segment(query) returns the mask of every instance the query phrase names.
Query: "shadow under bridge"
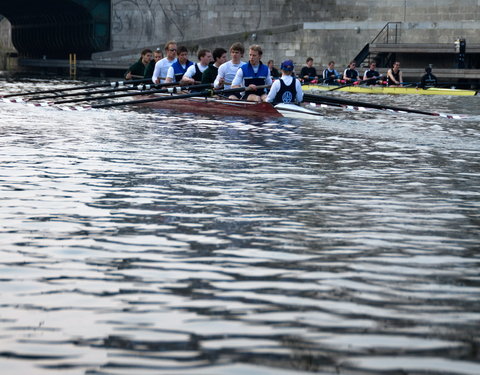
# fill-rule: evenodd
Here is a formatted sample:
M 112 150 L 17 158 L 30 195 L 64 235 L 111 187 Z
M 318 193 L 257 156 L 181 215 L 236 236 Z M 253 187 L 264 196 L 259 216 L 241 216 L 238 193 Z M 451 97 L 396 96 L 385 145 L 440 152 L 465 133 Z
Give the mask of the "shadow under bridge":
M 110 42 L 110 28 L 111 0 L 0 0 L 0 14 L 7 18 L 12 26 L 12 43 L 22 57 L 39 58 L 44 56 L 51 58 L 68 58 L 68 53 L 76 53 L 78 58 L 88 59 L 93 52 L 108 50 Z

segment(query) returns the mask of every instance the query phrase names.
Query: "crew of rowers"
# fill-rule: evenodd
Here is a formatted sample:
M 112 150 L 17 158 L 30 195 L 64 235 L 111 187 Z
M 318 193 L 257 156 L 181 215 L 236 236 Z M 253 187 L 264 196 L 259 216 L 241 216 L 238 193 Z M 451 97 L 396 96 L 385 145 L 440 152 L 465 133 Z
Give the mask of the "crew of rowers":
M 313 59 L 309 57 L 299 76 L 300 80 L 295 77 L 293 61 L 289 60 L 284 61 L 281 65 L 281 78 L 273 81 L 273 60 L 267 66 L 261 62 L 263 51 L 259 45 L 250 45 L 247 63 L 242 61 L 245 51 L 242 43 L 233 43 L 229 50 L 231 59 L 227 61 L 227 51 L 222 48 L 215 48 L 212 53 L 209 49 L 202 49 L 197 52 L 198 62 L 193 64 L 188 58 L 189 54 L 187 48 L 183 46 L 177 48 L 177 42 L 171 41 L 165 44 L 165 58 L 159 49 L 152 53 L 150 49 L 143 50 L 140 59 L 130 67 L 125 75 L 125 79 L 146 78 L 151 78 L 152 82 L 158 85 L 177 82 L 182 85 L 212 84 L 215 90 L 226 90 L 245 87 L 245 91 L 230 92 L 229 99 L 245 99 L 251 101 L 267 101 L 275 104 L 280 103 L 301 102 L 303 98 L 301 83 L 318 83 L 320 80 L 313 65 Z M 403 79 L 399 61 L 395 62 L 392 68 L 388 70 L 385 78 L 376 69 L 376 62 L 371 62 L 368 68 L 361 77 L 356 67 L 356 62 L 352 60 L 341 76 L 335 69 L 335 61 L 330 61 L 327 68 L 323 71 L 322 83 L 329 85 L 353 85 L 364 84 L 369 85 L 385 84 L 389 86 L 403 86 Z M 436 83 L 436 78 L 431 72 L 431 67 L 422 79 L 422 84 L 432 86 Z
M 356 85 L 363 84 L 369 86 L 376 85 L 380 85 L 392 87 L 402 87 L 404 84 L 403 75 L 400 69 L 400 62 L 395 61 L 392 68 L 388 69 L 386 75 L 381 74 L 376 70 L 377 66 L 376 62 L 372 61 L 364 72 L 362 77 L 356 68 L 356 62 L 352 60 L 342 75 L 335 70 L 335 61 L 330 61 L 327 68 L 323 72 L 321 81 L 327 85 Z M 313 65 L 313 59 L 310 57 L 306 60 L 307 66 L 302 68 L 300 75 L 304 83 L 318 83 L 320 80 Z M 437 83 L 437 78 L 432 73 L 431 65 L 425 68 L 425 72 L 417 86 L 419 88 L 436 87 Z
M 148 48 L 142 51 L 140 59 L 129 68 L 125 76 L 126 79 L 151 78 L 152 82 L 158 85 L 176 82 L 182 85 L 211 84 L 215 90 L 226 90 L 244 88 L 244 90 L 232 90 L 226 93 L 229 99 L 242 99 L 259 102 L 264 101 L 276 104 L 281 102 L 286 103 L 302 102 L 303 94 L 300 81 L 294 77 L 294 65 L 291 60 L 287 60 L 282 63 L 280 69 L 282 73 L 280 79 L 273 81 L 271 68 L 267 65 L 263 64 L 261 60 L 263 53 L 262 48 L 258 45 L 249 46 L 248 59 L 247 63 L 241 60 L 246 52 L 242 43 L 233 43 L 229 50 L 231 59 L 227 61 L 227 51 L 222 48 L 217 48 L 212 51 L 205 49 L 199 50 L 197 54 L 198 62 L 193 64 L 188 58 L 188 51 L 186 47 L 178 47 L 176 42 L 171 41 L 165 44 L 165 57 L 156 56 L 152 61 L 153 53 Z M 152 73 L 152 64 L 154 68 Z

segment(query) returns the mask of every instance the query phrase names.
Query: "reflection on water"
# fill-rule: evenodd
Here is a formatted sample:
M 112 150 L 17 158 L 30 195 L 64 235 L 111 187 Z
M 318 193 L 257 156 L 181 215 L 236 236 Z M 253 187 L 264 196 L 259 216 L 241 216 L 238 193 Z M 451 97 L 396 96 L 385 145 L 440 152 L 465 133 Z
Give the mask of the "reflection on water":
M 288 120 L 262 121 L 203 117 L 129 108 L 78 112 L 0 102 L 1 193 L 0 304 L 0 369 L 8 375 L 27 374 L 287 374 L 313 372 L 333 374 L 480 374 L 478 330 L 479 318 L 480 129 L 476 117 L 465 121 L 395 114 L 350 112 L 328 109 L 319 121 Z M 417 106 L 478 116 L 478 98 L 411 97 L 376 97 L 410 107 Z M 19 84 L 2 82 L 2 92 L 20 90 Z

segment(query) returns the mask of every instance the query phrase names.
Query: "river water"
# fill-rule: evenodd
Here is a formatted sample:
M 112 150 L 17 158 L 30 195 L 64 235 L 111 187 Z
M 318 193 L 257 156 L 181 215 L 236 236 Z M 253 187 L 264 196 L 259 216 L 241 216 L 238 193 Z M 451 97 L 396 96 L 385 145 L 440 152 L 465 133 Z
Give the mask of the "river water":
M 472 116 L 461 120 L 381 112 L 359 112 L 325 108 L 325 117 L 314 120 L 259 120 L 200 116 L 126 107 L 76 112 L 0 101 L 0 371 L 1 375 L 48 374 L 122 375 L 127 374 L 296 374 L 314 372 L 325 374 L 480 374 L 480 97 L 353 96 L 336 92 L 341 97 Z M 0 78 L 0 93 L 71 85 L 71 81 L 16 81 Z

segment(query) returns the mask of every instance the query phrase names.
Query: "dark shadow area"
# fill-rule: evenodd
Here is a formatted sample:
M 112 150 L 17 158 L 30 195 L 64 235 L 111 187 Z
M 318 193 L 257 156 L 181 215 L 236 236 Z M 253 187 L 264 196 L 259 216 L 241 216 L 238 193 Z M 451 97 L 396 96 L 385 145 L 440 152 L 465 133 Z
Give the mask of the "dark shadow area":
M 1 0 L 0 5 L 0 13 L 9 20 L 12 26 L 12 41 L 20 56 L 31 58 L 67 58 L 69 53 L 76 53 L 77 57 L 82 59 L 89 58 L 92 53 L 109 49 L 110 37 L 110 13 L 111 7 L 110 0 L 25 0 L 9 1 Z

